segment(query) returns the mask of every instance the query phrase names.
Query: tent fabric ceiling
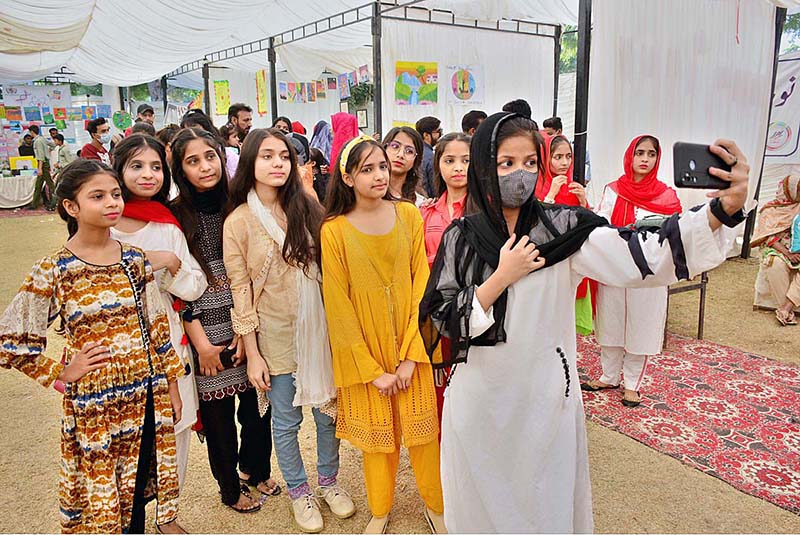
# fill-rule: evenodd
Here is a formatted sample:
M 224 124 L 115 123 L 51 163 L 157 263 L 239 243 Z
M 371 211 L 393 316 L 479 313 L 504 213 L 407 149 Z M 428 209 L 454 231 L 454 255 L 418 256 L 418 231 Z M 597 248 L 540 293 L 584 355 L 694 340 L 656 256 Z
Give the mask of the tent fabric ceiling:
M 197 0 L 190 3 L 152 0 L 0 0 L 0 81 L 27 81 L 41 78 L 64 67 L 75 74 L 76 79 L 125 86 L 154 80 L 184 64 L 201 58 L 206 54 L 235 45 L 264 38 L 369 3 L 365 0 Z M 430 8 L 449 9 L 463 16 L 490 20 L 500 18 L 522 18 L 544 22 L 576 24 L 578 0 L 427 0 L 417 5 Z M 285 57 L 316 57 L 320 67 L 340 68 L 369 55 L 369 51 L 359 50 L 372 42 L 369 23 L 359 23 L 283 46 Z M 259 53 L 218 63 L 224 66 L 251 71 L 264 68 L 265 60 Z M 302 69 L 288 60 L 286 68 L 297 75 Z M 322 50 L 337 53 L 323 56 Z

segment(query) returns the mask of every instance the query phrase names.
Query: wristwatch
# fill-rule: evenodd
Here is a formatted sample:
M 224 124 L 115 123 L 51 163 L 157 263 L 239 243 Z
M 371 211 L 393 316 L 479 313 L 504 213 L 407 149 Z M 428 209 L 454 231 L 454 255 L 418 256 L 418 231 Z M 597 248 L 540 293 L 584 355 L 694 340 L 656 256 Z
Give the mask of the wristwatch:
M 724 225 L 730 228 L 733 228 L 737 226 L 742 222 L 746 220 L 747 216 L 741 208 L 735 214 L 731 215 L 725 211 L 719 198 L 714 198 L 709 204 L 709 208 L 712 214 Z
M 544 203 L 553 204 L 555 203 L 555 199 L 550 197 L 545 197 L 544 201 L 543 201 Z

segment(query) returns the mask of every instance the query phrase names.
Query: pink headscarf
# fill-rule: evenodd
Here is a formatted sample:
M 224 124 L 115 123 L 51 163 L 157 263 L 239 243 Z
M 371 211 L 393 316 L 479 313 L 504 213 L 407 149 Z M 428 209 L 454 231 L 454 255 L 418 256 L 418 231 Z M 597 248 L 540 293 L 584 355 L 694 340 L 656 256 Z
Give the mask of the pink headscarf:
M 330 163 L 332 167 L 336 164 L 339 153 L 346 143 L 360 134 L 358 127 L 358 121 L 356 116 L 344 112 L 340 112 L 331 116 L 331 121 L 333 132 L 333 138 Z

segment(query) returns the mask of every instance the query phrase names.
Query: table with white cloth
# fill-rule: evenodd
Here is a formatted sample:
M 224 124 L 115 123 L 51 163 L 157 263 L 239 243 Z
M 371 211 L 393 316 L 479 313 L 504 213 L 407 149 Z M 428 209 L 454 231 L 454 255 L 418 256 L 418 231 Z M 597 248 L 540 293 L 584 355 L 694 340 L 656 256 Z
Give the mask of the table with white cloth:
M 33 199 L 36 176 L 14 176 L 12 177 L 0 177 L 0 208 L 5 209 L 16 208 L 24 206 L 30 203 Z

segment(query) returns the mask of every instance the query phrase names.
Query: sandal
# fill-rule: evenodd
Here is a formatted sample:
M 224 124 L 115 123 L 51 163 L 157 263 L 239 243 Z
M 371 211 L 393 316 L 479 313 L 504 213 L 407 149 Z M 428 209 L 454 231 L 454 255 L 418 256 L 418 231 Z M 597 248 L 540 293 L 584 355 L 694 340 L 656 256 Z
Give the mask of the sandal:
M 246 486 L 242 486 L 241 494 L 250 500 L 254 504 L 250 507 L 246 508 L 242 508 L 236 507 L 236 504 L 229 505 L 225 504 L 226 506 L 239 513 L 244 514 L 251 513 L 259 511 L 262 507 L 262 502 L 254 500 L 252 496 Z
M 243 488 L 252 488 L 258 491 L 263 495 L 268 496 L 276 496 L 281 494 L 282 490 L 280 486 L 271 479 L 266 480 L 254 485 L 251 483 L 249 479 L 244 479 L 240 477 L 240 483 Z M 262 485 L 266 485 L 267 491 L 263 490 Z M 272 486 L 268 486 L 270 481 L 272 481 Z
M 583 382 L 580 385 L 581 390 L 593 392 L 603 390 L 610 389 L 614 389 L 618 388 L 618 385 L 612 385 L 600 386 L 597 381 L 591 380 L 593 381 Z
M 178 534 L 179 533 L 188 534 L 188 532 L 179 524 L 177 524 L 177 521 L 173 521 L 179 530 Z M 155 526 L 158 533 L 163 535 L 168 533 L 162 530 L 162 525 L 156 524 Z
M 794 325 L 798 325 L 796 320 L 793 312 L 783 313 L 780 309 L 775 311 L 776 318 L 781 325 L 783 326 Z
M 637 400 L 630 400 L 625 398 L 623 393 L 622 403 L 624 406 L 629 407 L 631 408 L 636 407 L 641 404 L 641 399 L 640 395 L 638 391 L 635 392 L 639 399 Z

